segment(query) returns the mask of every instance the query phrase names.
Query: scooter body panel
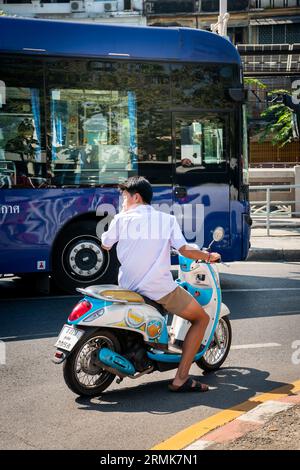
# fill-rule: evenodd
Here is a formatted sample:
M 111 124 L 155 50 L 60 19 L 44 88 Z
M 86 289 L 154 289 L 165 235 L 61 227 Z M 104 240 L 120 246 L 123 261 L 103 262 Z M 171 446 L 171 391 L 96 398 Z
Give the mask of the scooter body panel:
M 91 327 L 106 328 L 121 329 L 130 331 L 134 331 L 143 335 L 145 342 L 154 344 L 158 343 L 163 344 L 168 344 L 168 334 L 166 320 L 154 307 L 145 303 L 120 303 L 108 302 L 91 297 L 85 296 L 84 300 L 90 302 L 93 306 L 89 313 L 82 317 L 77 321 L 68 323 L 83 327 Z

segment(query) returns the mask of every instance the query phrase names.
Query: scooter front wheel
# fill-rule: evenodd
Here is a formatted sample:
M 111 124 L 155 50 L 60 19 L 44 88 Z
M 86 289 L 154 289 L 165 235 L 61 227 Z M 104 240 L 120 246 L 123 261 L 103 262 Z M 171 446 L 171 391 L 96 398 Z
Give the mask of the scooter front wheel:
M 214 338 L 211 343 L 209 347 L 205 353 L 196 363 L 201 369 L 207 372 L 215 371 L 219 369 L 226 359 L 228 355 L 230 349 L 232 337 L 232 331 L 229 319 L 226 315 L 220 319 L 217 327 L 215 333 Z
M 99 330 L 88 335 L 84 335 L 67 358 L 64 364 L 63 372 L 65 381 L 68 387 L 76 394 L 83 396 L 96 396 L 108 388 L 116 376 L 100 367 L 94 359 L 95 352 L 99 351 L 102 348 L 108 348 L 117 352 L 121 352 L 121 347 L 118 339 L 114 334 L 107 330 Z

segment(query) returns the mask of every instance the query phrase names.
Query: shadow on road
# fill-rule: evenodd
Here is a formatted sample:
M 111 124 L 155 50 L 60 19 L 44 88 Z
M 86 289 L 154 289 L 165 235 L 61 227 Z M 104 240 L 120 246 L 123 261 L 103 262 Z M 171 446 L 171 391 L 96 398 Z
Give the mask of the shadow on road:
M 246 401 L 258 393 L 269 392 L 280 387 L 285 387 L 284 392 L 288 393 L 292 388 L 291 384 L 269 380 L 269 372 L 252 368 L 226 367 L 216 372 L 201 376 L 201 380 L 214 388 L 207 393 L 171 393 L 166 386 L 171 382 L 165 380 L 152 382 L 105 392 L 99 398 L 84 398 L 78 397 L 76 401 L 82 411 L 89 411 L 129 413 L 172 414 L 201 405 L 207 407 L 222 410 L 241 405 L 234 409 L 244 411 Z M 258 405 L 260 401 L 254 401 L 253 407 Z

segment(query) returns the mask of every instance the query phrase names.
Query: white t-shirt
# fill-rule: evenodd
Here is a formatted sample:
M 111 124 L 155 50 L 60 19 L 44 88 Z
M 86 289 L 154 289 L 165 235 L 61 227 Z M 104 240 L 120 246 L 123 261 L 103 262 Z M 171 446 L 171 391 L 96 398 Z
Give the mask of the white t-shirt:
M 119 272 L 119 285 L 123 288 L 135 291 L 152 299 L 157 300 L 173 291 L 177 286 L 170 271 L 170 248 L 172 247 L 178 250 L 187 243 L 182 233 L 175 216 L 164 213 L 156 210 L 149 205 L 140 205 L 125 212 L 121 212 L 114 217 L 110 224 L 108 231 L 102 234 L 101 240 L 104 247 L 111 248 L 117 241 L 117 255 L 121 264 Z

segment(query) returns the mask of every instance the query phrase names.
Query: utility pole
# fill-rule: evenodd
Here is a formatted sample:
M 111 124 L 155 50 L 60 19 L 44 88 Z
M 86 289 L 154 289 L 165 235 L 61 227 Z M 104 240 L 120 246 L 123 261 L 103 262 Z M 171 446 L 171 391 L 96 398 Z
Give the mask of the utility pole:
M 227 37 L 227 26 L 230 15 L 227 11 L 227 0 L 219 0 L 219 12 L 218 21 L 216 24 L 212 24 L 211 27 L 212 32 L 216 32 L 217 33 L 221 36 L 223 36 Z

